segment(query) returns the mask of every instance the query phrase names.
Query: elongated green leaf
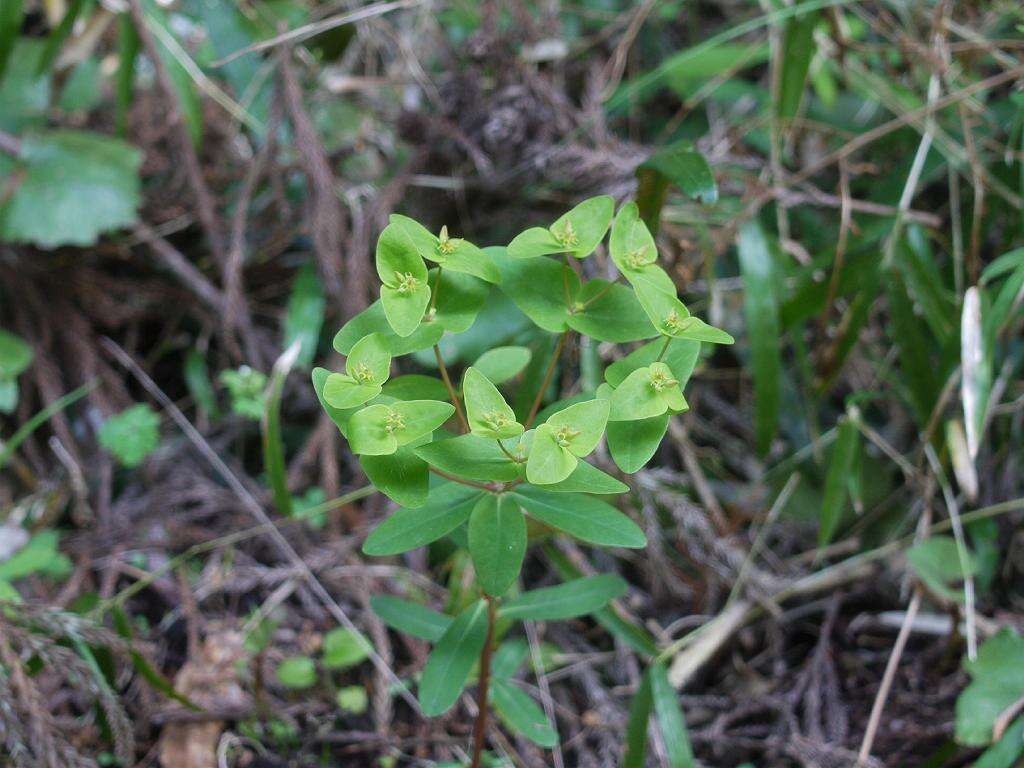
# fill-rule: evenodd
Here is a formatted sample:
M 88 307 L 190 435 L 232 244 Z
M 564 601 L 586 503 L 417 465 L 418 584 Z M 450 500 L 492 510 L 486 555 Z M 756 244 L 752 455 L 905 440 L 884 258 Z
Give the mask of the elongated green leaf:
M 594 498 L 580 494 L 551 493 L 538 488 L 524 487 L 512 492 L 516 499 L 529 514 L 540 521 L 565 532 L 583 541 L 604 546 L 618 546 L 630 548 L 643 548 L 646 544 L 646 538 L 643 532 L 631 519 L 609 504 Z
M 280 514 L 287 516 L 292 515 L 292 501 L 287 482 L 287 467 L 285 462 L 284 445 L 281 430 L 281 400 L 284 384 L 301 351 L 301 341 L 297 340 L 279 358 L 275 363 L 264 396 L 264 407 L 261 420 L 261 432 L 264 466 L 272 493 L 275 506 Z
M 824 491 L 819 531 L 819 545 L 823 546 L 831 542 L 843 518 L 847 497 L 848 484 L 858 445 L 859 432 L 856 422 L 849 418 L 844 418 L 838 428 L 838 432 L 831 458 Z
M 622 578 L 612 573 L 572 580 L 553 587 L 547 587 L 525 592 L 503 604 L 500 609 L 501 617 L 527 620 L 561 620 L 589 614 L 601 609 L 610 601 L 624 595 L 628 587 Z
M 482 492 L 471 487 L 451 483 L 436 488 L 431 492 L 426 505 L 417 509 L 399 509 L 373 531 L 363 545 L 363 552 L 368 555 L 379 556 L 398 554 L 430 543 L 444 536 L 468 520 L 475 504 Z
M 444 713 L 456 702 L 487 639 L 487 602 L 479 599 L 462 611 L 434 647 L 423 670 L 419 688 L 419 699 L 425 715 L 434 716 Z
M 517 504 L 506 495 L 484 494 L 477 502 L 470 517 L 468 529 L 468 539 L 469 549 L 480 585 L 487 594 L 497 596 L 503 595 L 517 579 L 521 568 L 527 545 L 527 529 L 525 519 Z
M 520 475 L 519 465 L 513 462 L 500 448 L 495 440 L 469 434 L 452 438 L 440 440 L 416 448 L 416 454 L 432 466 L 443 471 L 472 480 L 505 482 L 517 479 Z
M 557 483 L 544 485 L 546 491 L 587 493 L 599 495 L 617 494 L 627 492 L 629 487 L 615 478 L 585 461 L 578 461 L 576 467 L 567 478 Z
M 738 249 L 741 270 L 745 289 L 744 306 L 751 358 L 755 397 L 755 425 L 758 449 L 762 454 L 766 452 L 777 430 L 781 396 L 781 344 L 777 301 L 774 286 L 774 262 L 768 241 L 757 221 L 750 221 L 741 228 Z
M 651 687 L 650 669 L 641 678 L 640 684 L 631 703 L 626 729 L 626 743 L 623 761 L 623 768 L 644 768 L 646 755 L 648 727 L 653 706 Z
M 558 735 L 547 719 L 543 711 L 532 699 L 529 695 L 508 681 L 496 678 L 492 683 L 492 702 L 501 720 L 512 730 L 519 733 L 541 747 L 550 748 L 558 744 Z
M 5 73 L 7 62 L 14 48 L 14 42 L 21 28 L 24 11 L 24 0 L 6 0 L 0 7 L 0 81 L 2 81 Z
M 818 20 L 818 14 L 810 13 L 788 20 L 784 30 L 780 53 L 781 73 L 779 77 L 779 91 L 775 106 L 777 116 L 784 120 L 791 119 L 797 115 L 803 95 L 810 65 L 816 49 L 813 33 Z
M 386 595 L 372 596 L 370 601 L 372 609 L 387 625 L 406 634 L 434 642 L 438 642 L 452 624 L 452 618 L 422 605 Z
M 661 443 L 667 430 L 670 417 L 669 413 L 639 420 L 620 422 L 609 422 L 607 429 L 607 438 L 609 451 L 617 466 L 624 472 L 631 474 L 642 468 L 651 459 Z
M 654 709 L 668 757 L 668 763 L 671 768 L 695 768 L 696 765 L 689 740 L 685 723 L 676 692 L 669 682 L 664 664 L 656 663 L 649 670 L 651 693 Z

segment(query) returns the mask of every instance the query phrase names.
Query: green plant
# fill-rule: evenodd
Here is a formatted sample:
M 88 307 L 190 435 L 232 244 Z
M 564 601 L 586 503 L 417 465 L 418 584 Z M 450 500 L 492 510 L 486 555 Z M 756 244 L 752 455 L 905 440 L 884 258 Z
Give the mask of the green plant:
M 587 461 L 605 437 L 612 458 L 623 472 L 635 472 L 652 457 L 666 432 L 670 416 L 688 409 L 682 392 L 703 343 L 732 343 L 731 336 L 691 315 L 677 296 L 674 282 L 658 264 L 657 247 L 634 202 L 615 212 L 613 199 L 604 195 L 584 201 L 549 226 L 526 229 L 505 248 L 479 248 L 442 230 L 437 237 L 409 217 L 394 215 L 377 243 L 376 266 L 382 283 L 380 300 L 351 320 L 336 335 L 333 346 L 346 357 L 344 372 L 312 371 L 315 392 L 377 488 L 401 506 L 366 539 L 364 552 L 379 556 L 395 555 L 448 537 L 470 553 L 477 591 L 452 617 L 394 598 L 378 598 L 374 607 L 389 625 L 435 643 L 419 683 L 419 701 L 425 715 L 440 715 L 456 702 L 476 668 L 479 713 L 475 724 L 472 766 L 480 766 L 489 707 L 493 704 L 506 724 L 542 746 L 552 746 L 557 736 L 536 704 L 507 681 L 508 665 L 496 672 L 495 643 L 514 621 L 564 619 L 600 611 L 627 588 L 616 575 L 577 578 L 555 587 L 519 592 L 518 580 L 529 543 L 563 533 L 598 546 L 642 548 L 646 535 L 629 517 L 603 498 L 627 492 L 626 484 Z M 460 347 L 446 343 L 468 330 L 489 297 L 504 294 L 541 332 L 540 365 L 528 367 L 509 399 L 511 381 L 530 360 L 531 352 L 515 347 L 490 349 L 464 369 L 459 387 L 449 371 Z M 604 369 L 604 382 L 544 406 L 560 368 L 568 374 L 575 335 L 613 344 L 645 342 Z M 440 380 L 420 375 L 391 376 L 394 358 L 432 348 Z M 611 228 L 607 252 L 623 280 L 585 279 L 586 259 L 597 251 Z M 452 352 L 446 362 L 441 338 Z

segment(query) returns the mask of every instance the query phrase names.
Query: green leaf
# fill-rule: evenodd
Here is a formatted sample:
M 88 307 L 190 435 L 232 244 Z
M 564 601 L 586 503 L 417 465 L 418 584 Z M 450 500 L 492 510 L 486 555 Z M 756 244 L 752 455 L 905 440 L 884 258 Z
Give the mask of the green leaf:
M 624 422 L 610 422 L 607 426 L 607 439 L 609 451 L 617 466 L 624 472 L 631 474 L 637 472 L 651 459 L 661 443 L 667 430 L 670 417 L 669 413 L 664 415 Z
M 363 544 L 363 553 L 373 556 L 384 556 L 398 554 L 423 546 L 443 537 L 468 520 L 473 509 L 482 492 L 477 489 L 455 483 L 449 483 L 431 490 L 427 504 L 417 509 L 400 508 L 372 532 Z
M 813 33 L 818 20 L 818 14 L 810 13 L 789 20 L 785 25 L 780 52 L 781 72 L 779 78 L 779 91 L 775 104 L 777 116 L 784 120 L 792 119 L 797 115 L 803 95 L 811 61 L 816 50 Z
M 614 200 L 611 196 L 605 195 L 590 198 L 582 202 L 555 221 L 548 230 L 560 246 L 559 252 L 567 252 L 579 259 L 589 256 L 598 246 L 608 231 L 614 212 Z
M 609 415 L 609 405 L 607 400 L 595 399 L 575 404 L 554 413 L 545 422 L 564 443 L 569 452 L 580 458 L 587 456 L 595 449 L 603 434 Z
M 63 86 L 58 102 L 60 109 L 66 112 L 84 114 L 96 107 L 103 97 L 101 64 L 96 58 L 89 56 L 77 64 Z
M 259 421 L 262 417 L 264 409 L 264 398 L 267 382 L 267 378 L 265 374 L 246 365 L 242 365 L 237 370 L 226 370 L 221 372 L 219 380 L 228 390 L 231 401 L 232 411 L 248 419 Z
M 59 534 L 56 530 L 48 529 L 34 534 L 24 546 L 0 564 L 0 582 L 10 582 L 37 573 L 52 577 L 66 576 L 72 569 L 70 560 L 58 550 Z
M 559 482 L 569 477 L 577 465 L 578 459 L 561 443 L 567 441 L 558 429 L 548 424 L 542 424 L 534 432 L 526 468 L 526 475 L 529 482 L 538 485 L 544 485 Z
M 508 727 L 541 747 L 551 748 L 558 744 L 558 734 L 548 721 L 544 712 L 525 692 L 506 680 L 497 679 L 492 682 L 492 703 L 499 717 Z
M 644 768 L 647 744 L 648 727 L 653 706 L 650 669 L 642 676 L 630 707 L 626 728 L 626 742 L 622 768 Z
M 520 346 L 506 346 L 504 347 L 496 347 L 485 352 L 474 362 L 473 366 L 494 384 L 500 384 L 513 378 L 517 375 L 529 364 L 532 354 L 529 348 Z
M 353 414 L 348 423 L 348 437 L 353 451 L 358 454 L 381 455 L 393 453 L 398 447 L 409 444 L 430 433 L 448 420 L 454 412 L 454 407 L 450 403 L 428 400 L 400 401 L 389 405 L 379 404 L 369 406 Z
M 944 536 L 934 536 L 909 549 L 906 553 L 908 563 L 924 584 L 935 593 L 953 600 L 963 600 L 962 591 L 949 587 L 964 578 L 976 574 L 976 566 L 973 558 L 968 554 L 966 575 L 962 570 L 958 547 L 954 539 Z
M 138 466 L 159 444 L 160 416 L 147 404 L 137 404 L 104 422 L 99 431 L 99 443 L 114 455 L 123 466 L 130 468 Z
M 380 384 L 359 384 L 346 374 L 332 373 L 327 377 L 323 389 L 323 397 L 326 403 L 338 410 L 345 410 L 358 407 L 378 396 L 382 390 Z
M 348 321 L 339 331 L 334 338 L 333 345 L 336 351 L 343 355 L 348 355 L 356 342 L 372 333 L 379 333 L 385 337 L 389 351 L 394 356 L 400 356 L 431 347 L 439 342 L 444 334 L 445 329 L 437 323 L 423 323 L 408 336 L 402 337 L 395 333 L 388 322 L 382 302 L 378 300 L 365 310 Z
M 689 740 L 685 723 L 676 692 L 669 682 L 666 669 L 663 664 L 655 663 L 649 669 L 650 682 L 653 705 L 668 757 L 668 765 L 672 768 L 695 768 L 696 765 Z
M 610 412 L 609 418 L 611 422 L 634 421 L 660 416 L 667 412 L 678 413 L 688 408 L 678 383 L 667 364 L 660 362 L 655 362 L 644 368 L 638 369 L 629 375 L 609 396 Z
M 1018 760 L 1024 753 L 1024 717 L 1018 717 L 1006 731 L 998 742 L 988 749 L 976 761 L 971 768 L 1013 768 L 1019 764 Z
M 24 13 L 24 0 L 9 0 L 0 6 L 0 82 L 3 81 L 8 60 L 13 51 L 15 41 L 22 25 Z
M 314 263 L 310 261 L 305 263 L 298 271 L 292 285 L 285 316 L 283 348 L 288 349 L 296 340 L 300 341 L 301 349 L 297 362 L 302 368 L 308 368 L 313 362 L 318 346 L 326 309 L 326 298 L 318 277 Z
M 568 316 L 567 322 L 570 327 L 582 334 L 601 341 L 620 343 L 650 338 L 658 334 L 632 289 L 624 285 L 603 280 L 591 280 L 583 286 L 576 299 L 574 312 Z
M 0 51 L 9 52 L 4 76 L 0 80 L 0 103 L 4 107 L 0 114 L 0 129 L 19 135 L 29 128 L 45 125 L 51 97 L 51 79 L 49 71 L 39 74 L 37 68 L 44 46 L 41 40 L 22 37 L 15 39 L 12 49 L 0 47 Z
M 956 739 L 961 745 L 978 747 L 987 745 L 991 742 L 993 725 L 998 717 L 1024 694 L 1024 640 L 1012 630 L 1004 629 L 981 644 L 974 662 L 965 658 L 964 667 L 973 680 L 957 699 L 955 733 Z
M 658 251 L 652 234 L 641 218 L 637 204 L 632 201 L 622 206 L 616 216 L 612 226 L 609 242 L 609 250 L 612 260 L 627 279 L 632 283 L 632 276 L 642 273 L 645 268 L 658 260 Z
M 690 313 L 686 307 L 677 297 L 674 290 L 669 293 L 646 281 L 641 281 L 634 286 L 637 299 L 651 322 L 658 332 L 665 335 L 674 336 L 682 329 L 682 322 L 690 317 Z
M 469 549 L 480 585 L 487 595 L 499 596 L 505 593 L 518 577 L 522 564 L 527 544 L 527 529 L 525 519 L 515 502 L 505 495 L 484 494 L 478 501 L 470 517 L 468 529 Z
M 433 316 L 428 312 L 427 321 L 435 322 L 447 331 L 454 334 L 462 333 L 471 327 L 484 306 L 491 287 L 475 277 L 445 270 L 441 273 L 440 285 L 437 289 L 436 312 Z M 430 270 L 429 280 L 432 286 L 437 286 L 438 269 Z
M 389 380 L 383 387 L 383 394 L 398 400 L 444 400 L 448 398 L 448 392 L 442 381 L 435 377 L 418 374 L 408 374 Z
M 781 342 L 777 301 L 774 286 L 774 262 L 767 238 L 756 221 L 750 221 L 742 226 L 739 234 L 738 251 L 742 276 L 745 289 L 744 304 L 745 318 L 750 345 L 755 401 L 755 427 L 758 451 L 763 454 L 767 451 L 777 430 L 781 399 Z
M 336 425 L 341 433 L 347 436 L 347 425 L 353 411 L 349 410 L 336 408 L 327 403 L 324 397 L 324 392 L 326 388 L 326 383 L 329 377 L 334 374 L 324 368 L 316 367 L 311 371 L 311 378 L 314 389 L 321 406 Z
M 365 688 L 360 685 L 353 685 L 351 686 L 345 686 L 339 689 L 335 698 L 339 708 L 343 711 L 356 715 L 361 715 L 365 713 L 368 707 L 368 696 Z
M 376 268 L 382 283 L 381 292 L 381 301 L 387 321 L 396 334 L 402 337 L 409 337 L 419 326 L 430 299 L 431 292 L 427 282 L 427 269 L 415 246 L 403 227 L 390 224 L 382 231 L 377 243 L 376 254 Z
M 529 515 L 582 541 L 603 546 L 617 546 L 631 548 L 643 548 L 646 544 L 646 538 L 643 532 L 631 519 L 609 504 L 594 498 L 580 494 L 562 493 L 550 493 L 538 488 L 520 487 L 511 493 Z
M 193 347 L 189 351 L 186 358 L 183 374 L 187 388 L 198 409 L 208 417 L 214 417 L 218 415 L 219 411 L 206 360 L 202 352 L 197 348 Z
M 447 711 L 457 700 L 486 641 L 488 632 L 487 603 L 483 600 L 478 600 L 460 613 L 432 650 L 422 673 L 419 689 L 419 699 L 424 713 L 428 716 L 437 716 Z
M 548 229 L 541 227 L 534 227 L 526 230 L 515 237 L 508 245 L 508 255 L 512 258 L 518 259 L 533 258 L 562 252 L 563 246 L 552 234 Z
M 0 329 L 0 380 L 13 379 L 22 373 L 31 363 L 34 358 L 34 351 L 32 347 L 18 336 Z
M 701 346 L 699 342 L 683 339 L 672 339 L 666 348 L 664 340 L 655 340 L 638 348 L 625 357 L 608 366 L 604 374 L 606 381 L 614 387 L 618 387 L 630 373 L 657 361 L 660 354 L 662 362 L 668 365 L 674 378 L 678 380 L 681 389 L 687 383 L 698 360 Z
M 611 573 L 572 580 L 556 586 L 527 591 L 503 603 L 499 613 L 502 618 L 543 621 L 568 619 L 592 613 L 604 607 L 608 602 L 625 594 L 629 586 L 622 578 Z
M 492 283 L 498 282 L 500 278 L 499 273 L 488 255 L 478 247 L 463 239 L 448 237 L 447 227 L 442 228 L 440 237 L 434 235 L 413 219 L 397 214 L 392 214 L 389 220 L 391 224 L 402 230 L 408 241 L 412 243 L 422 258 L 438 263 L 448 270 L 472 275 Z
M 660 149 L 637 168 L 638 187 L 636 196 L 640 215 L 652 234 L 656 234 L 659 228 L 661 211 L 670 185 L 675 185 L 687 196 L 707 204 L 717 201 L 718 192 L 714 177 L 707 160 L 687 141 L 680 141 Z
M 427 502 L 429 487 L 429 470 L 426 462 L 417 456 L 415 447 L 404 446 L 397 449 L 393 454 L 376 456 L 366 455 L 359 457 L 360 464 L 374 487 L 403 507 L 416 508 L 423 506 Z
M 452 618 L 422 605 L 386 595 L 372 596 L 370 601 L 372 609 L 387 625 L 406 634 L 433 642 L 438 642 L 452 623 Z
M 859 431 L 855 420 L 845 417 L 838 427 L 837 436 L 829 467 L 824 490 L 819 531 L 819 546 L 823 546 L 831 542 L 844 516 L 849 480 L 858 446 Z
M 463 391 L 468 421 L 472 433 L 484 438 L 501 439 L 513 438 L 523 433 L 523 426 L 517 422 L 514 413 L 494 384 L 489 381 L 486 376 L 474 367 L 469 367 L 464 374 Z
M 513 462 L 500 448 L 495 440 L 469 434 L 432 442 L 416 449 L 416 455 L 437 469 L 465 478 L 482 481 L 508 482 L 517 479 L 520 475 L 519 465 Z
M 389 376 L 392 355 L 388 349 L 385 337 L 378 333 L 371 333 L 352 346 L 346 361 L 346 371 L 351 378 L 362 384 L 382 384 Z
M 359 633 L 345 628 L 336 628 L 324 636 L 322 650 L 322 663 L 324 668 L 334 670 L 345 669 L 356 665 L 367 659 L 372 648 L 368 640 Z
M 529 319 L 544 330 L 554 333 L 559 333 L 566 329 L 569 316 L 566 302 L 572 303 L 580 290 L 580 279 L 572 269 L 559 261 L 544 257 L 523 261 L 513 259 L 495 249 L 493 253 L 502 276 L 501 289 Z
M 136 211 L 141 201 L 138 171 L 142 154 L 133 147 L 116 139 L 79 131 L 58 130 L 22 136 L 17 162 L 19 182 L 0 210 L 0 239 L 16 242 L 31 242 L 47 249 L 62 245 L 92 245 L 102 233 L 132 225 L 137 219 Z
M 279 682 L 287 688 L 297 690 L 309 688 L 316 684 L 318 678 L 314 660 L 306 656 L 294 656 L 285 659 L 279 664 L 276 670 L 276 676 Z
M 546 491 L 587 493 L 601 495 L 619 494 L 629 491 L 628 486 L 594 466 L 584 461 L 579 461 L 570 475 L 566 479 L 553 484 L 544 485 Z
M 522 638 L 512 638 L 503 642 L 495 651 L 492 657 L 491 666 L 492 679 L 503 679 L 512 677 L 523 664 L 530 653 L 529 644 Z

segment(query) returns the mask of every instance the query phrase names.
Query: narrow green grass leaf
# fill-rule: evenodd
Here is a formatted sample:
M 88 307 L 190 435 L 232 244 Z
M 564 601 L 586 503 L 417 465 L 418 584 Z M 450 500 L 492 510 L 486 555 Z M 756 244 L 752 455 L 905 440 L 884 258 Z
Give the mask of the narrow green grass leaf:
M 424 713 L 428 716 L 437 716 L 447 711 L 456 702 L 487 639 L 487 602 L 479 599 L 460 613 L 434 647 L 423 670 L 419 688 L 419 699 Z
M 779 91 L 776 103 L 776 115 L 783 120 L 790 120 L 797 115 L 802 100 L 811 61 L 816 50 L 813 33 L 818 20 L 818 13 L 809 13 L 789 20 L 784 27 L 781 49 L 781 72 L 779 78 Z
M 843 518 L 847 500 L 850 474 L 855 462 L 855 458 L 859 443 L 859 432 L 856 422 L 851 418 L 846 417 L 840 423 L 826 479 L 820 519 L 818 540 L 819 546 L 824 546 L 831 542 Z
M 670 768 L 695 768 L 696 764 L 692 751 L 682 711 L 679 702 L 677 693 L 670 683 L 664 665 L 657 663 L 651 666 L 648 672 L 654 709 L 665 746 Z

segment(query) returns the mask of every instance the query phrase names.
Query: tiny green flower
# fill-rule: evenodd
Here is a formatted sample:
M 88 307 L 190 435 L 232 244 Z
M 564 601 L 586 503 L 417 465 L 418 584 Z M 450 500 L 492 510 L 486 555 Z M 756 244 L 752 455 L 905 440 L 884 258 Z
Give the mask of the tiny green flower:
M 580 435 L 580 431 L 573 429 L 567 425 L 563 425 L 556 430 L 554 435 L 556 443 L 563 448 L 569 448 L 574 439 Z
M 563 246 L 567 248 L 573 248 L 579 244 L 577 233 L 571 221 L 567 219 L 564 223 L 560 232 L 552 232 L 557 241 Z
M 388 434 L 392 434 L 405 428 L 405 423 L 403 417 L 398 413 L 393 410 L 389 410 L 385 419 L 385 430 Z
M 462 241 L 457 238 L 450 238 L 448 235 L 447 226 L 443 226 L 439 234 L 437 249 L 438 253 L 442 255 L 452 255 Z
M 410 294 L 416 290 L 421 284 L 420 280 L 409 272 L 403 273 L 396 271 L 394 281 L 395 284 L 391 286 L 400 294 Z

